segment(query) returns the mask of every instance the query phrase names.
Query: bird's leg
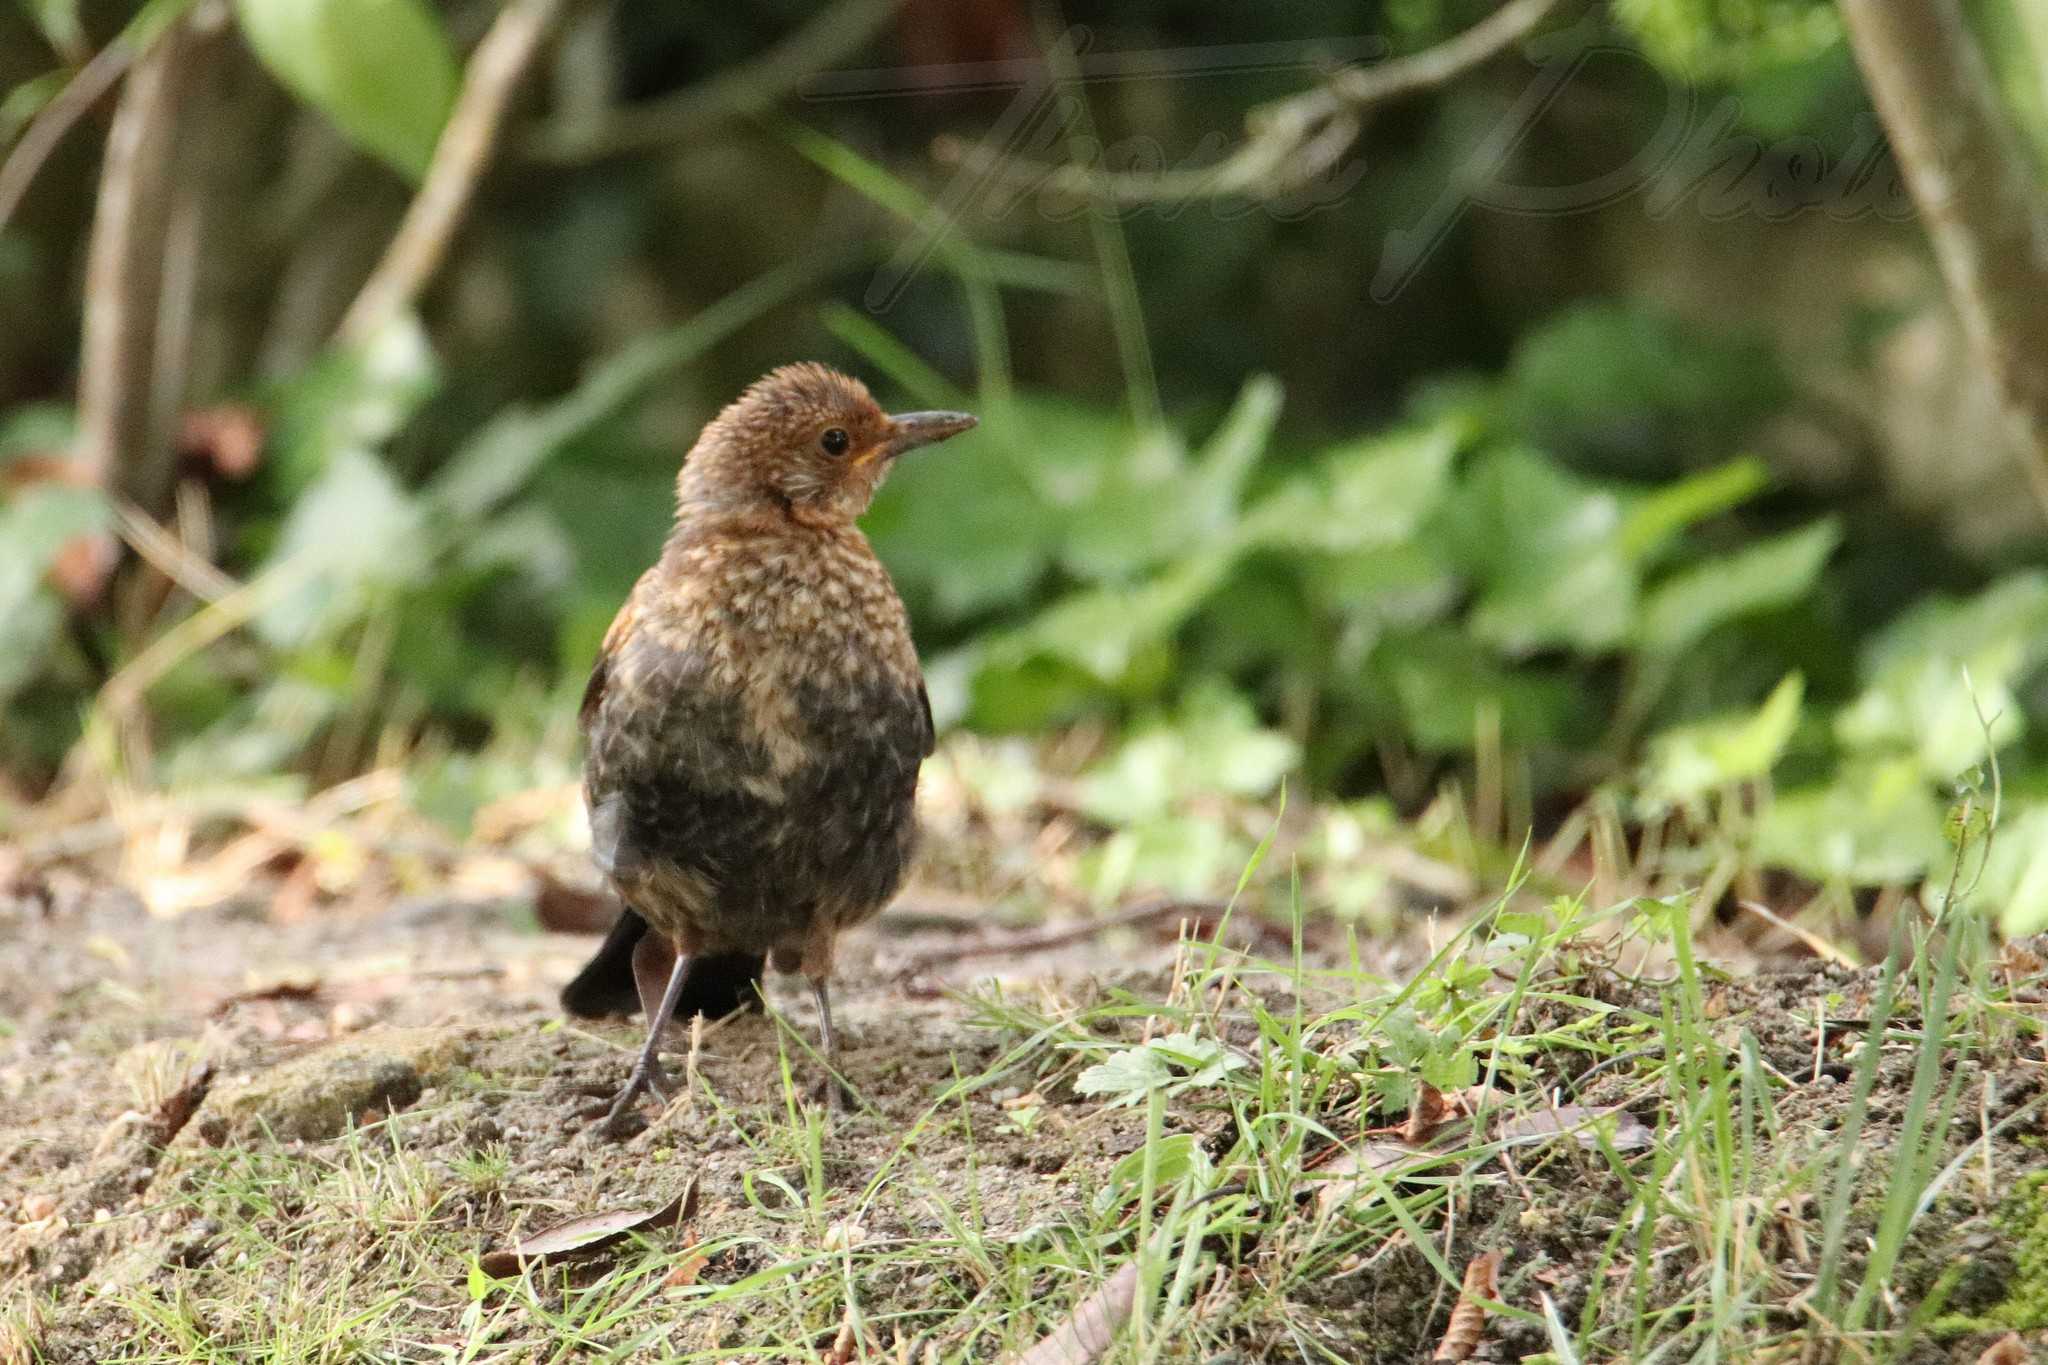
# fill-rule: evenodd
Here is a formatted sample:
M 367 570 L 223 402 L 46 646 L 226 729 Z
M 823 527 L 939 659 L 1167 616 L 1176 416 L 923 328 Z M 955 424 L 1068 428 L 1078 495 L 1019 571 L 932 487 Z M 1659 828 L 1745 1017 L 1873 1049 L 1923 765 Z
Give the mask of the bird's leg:
M 808 975 L 808 980 L 819 1015 L 822 1050 L 828 1070 L 826 1086 L 828 1104 L 833 1113 L 843 1113 L 849 1108 L 850 1098 L 847 1088 L 840 1078 L 837 1036 L 832 1017 L 827 976 L 821 973 Z
M 663 1035 L 688 976 L 692 957 L 676 951 L 656 934 L 648 933 L 634 949 L 634 974 L 648 1022 L 647 1038 L 626 1083 L 614 1100 L 601 1126 L 607 1136 L 621 1136 L 633 1104 L 641 1092 L 649 1091 L 666 1103 L 670 1083 L 659 1063 L 659 1050 Z M 664 954 L 671 958 L 664 989 L 655 995 L 655 984 L 659 979 L 659 962 Z

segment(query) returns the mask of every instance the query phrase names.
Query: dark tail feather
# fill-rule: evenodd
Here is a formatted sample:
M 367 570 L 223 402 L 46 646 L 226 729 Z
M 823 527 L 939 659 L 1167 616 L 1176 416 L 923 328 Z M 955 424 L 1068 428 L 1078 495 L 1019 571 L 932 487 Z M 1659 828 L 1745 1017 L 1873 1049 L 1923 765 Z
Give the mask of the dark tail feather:
M 632 969 L 633 949 L 649 928 L 635 910 L 625 908 L 593 957 L 560 994 L 561 1005 L 571 1015 L 587 1018 L 632 1014 L 640 1007 Z M 765 955 L 739 953 L 701 957 L 692 962 L 674 1015 L 681 1020 L 699 1012 L 712 1020 L 759 1004 L 758 983 L 766 967 Z

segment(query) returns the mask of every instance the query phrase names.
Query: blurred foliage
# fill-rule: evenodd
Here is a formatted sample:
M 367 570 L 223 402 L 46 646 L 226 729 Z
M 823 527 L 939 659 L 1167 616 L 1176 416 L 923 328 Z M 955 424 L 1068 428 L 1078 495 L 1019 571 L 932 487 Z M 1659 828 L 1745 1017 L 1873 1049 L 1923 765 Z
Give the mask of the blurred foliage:
M 212 602 L 169 590 L 160 616 L 65 593 L 60 557 L 116 526 L 116 508 L 96 489 L 36 474 L 0 479 L 0 756 L 26 789 L 46 783 L 95 719 L 98 688 L 193 621 L 197 638 L 145 679 L 151 742 L 126 780 L 169 785 L 294 777 L 311 788 L 403 751 L 420 806 L 457 827 L 534 776 L 527 759 L 560 738 L 609 614 L 659 546 L 687 433 L 765 363 L 815 353 L 868 373 L 888 398 L 981 411 L 978 431 L 897 471 L 866 523 L 913 609 L 941 724 L 1001 735 L 1099 734 L 1062 798 L 1107 835 L 1085 869 L 1092 895 L 1214 888 L 1262 837 L 1189 797 L 1270 798 L 1292 779 L 1328 804 L 1318 837 L 1350 859 L 1454 777 L 1504 767 L 1533 820 L 1609 795 L 1641 822 L 1682 825 L 1704 850 L 1842 887 L 1946 874 L 1952 804 L 1982 801 L 1995 762 L 2004 824 L 1980 877 L 2013 926 L 2046 926 L 2048 576 L 1922 552 L 1926 529 L 1859 479 L 1853 440 L 1833 476 L 1804 476 L 1784 434 L 1840 426 L 1840 372 L 1865 364 L 1901 303 L 1847 302 L 1821 362 L 1767 323 L 1676 308 L 1578 261 L 1553 272 L 1521 261 L 1558 248 L 1550 222 L 1458 230 L 1409 294 L 1366 310 L 1377 244 L 1421 220 L 1524 78 L 1516 71 L 1390 114 L 1362 152 L 1375 175 L 1343 201 L 1295 216 L 1181 208 L 1115 221 L 1048 212 L 976 215 L 925 156 L 934 133 L 984 127 L 1003 107 L 954 93 L 872 110 L 845 100 L 690 134 L 663 158 L 539 171 L 514 161 L 467 247 L 478 263 L 410 317 L 355 349 L 325 344 L 338 303 L 292 344 L 282 303 L 215 388 L 262 411 L 269 432 L 253 479 L 206 488 L 230 590 Z M 252 58 L 303 105 L 295 136 L 349 169 L 267 213 L 294 241 L 422 172 L 460 80 L 456 49 L 489 9 L 412 0 L 237 0 L 233 11 Z M 1817 147 L 1868 113 L 1824 0 L 1611 0 L 1605 18 L 1670 78 L 1740 96 L 1734 139 L 1794 134 Z M 565 37 L 548 115 L 565 123 L 691 91 L 814 15 L 797 5 L 723 23 L 673 7 L 624 6 Z M 71 449 L 75 311 L 27 306 L 70 284 L 73 222 L 0 234 L 0 299 L 28 322 L 0 344 L 0 476 Z M 0 23 L 0 139 L 12 141 L 101 41 L 158 27 L 178 8 L 33 0 Z M 1328 36 L 1362 22 L 1338 5 L 1230 20 L 1157 3 L 1070 10 L 1126 47 Z M 1222 98 L 1193 81 L 1098 100 L 1103 139 L 1236 126 L 1244 101 L 1299 89 L 1299 73 L 1258 69 Z M 1530 139 L 1524 169 L 1594 177 L 1614 126 L 1649 127 L 1665 93 L 1601 79 Z M 2022 124 L 2041 139 L 2040 24 L 2020 0 L 1984 0 L 1975 10 Z M 1029 29 L 999 4 L 982 31 L 906 16 L 897 41 L 931 60 L 1009 55 Z M 1458 0 L 1399 0 L 1373 12 L 1403 51 L 1441 40 L 1491 8 Z M 1135 1094 L 1201 1064 L 1157 1048 L 1102 1083 Z M 1043 773 L 981 773 L 982 788 L 1043 796 Z M 252 253 L 309 292 L 326 269 Z M 1327 899 L 1341 910 L 1378 893 L 1369 869 Z M 45 59 L 18 62 L 13 33 L 36 34 Z

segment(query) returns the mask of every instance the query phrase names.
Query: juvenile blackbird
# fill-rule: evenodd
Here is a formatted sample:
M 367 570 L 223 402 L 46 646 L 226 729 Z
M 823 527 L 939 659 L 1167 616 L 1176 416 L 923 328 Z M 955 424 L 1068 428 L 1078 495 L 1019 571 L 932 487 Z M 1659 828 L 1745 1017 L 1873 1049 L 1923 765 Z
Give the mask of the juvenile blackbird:
M 642 1090 L 666 1094 L 657 1048 L 698 964 L 717 964 L 716 998 L 757 960 L 807 977 L 819 1012 L 824 1055 L 836 1073 L 837 1050 L 827 986 L 837 933 L 878 913 L 895 893 L 915 846 L 913 801 L 920 765 L 934 745 L 931 713 L 903 605 L 856 522 L 898 455 L 974 427 L 975 417 L 950 411 L 885 415 L 861 383 L 817 364 L 779 368 L 746 390 L 702 431 L 679 474 L 677 521 L 656 564 L 640 578 L 608 631 L 580 708 L 588 749 L 584 781 L 595 863 L 646 929 L 631 949 L 633 977 L 650 1026 L 645 1044 L 604 1125 L 616 1132 Z M 633 932 L 622 920 L 615 944 Z M 827 1092 L 842 1103 L 836 1077 Z

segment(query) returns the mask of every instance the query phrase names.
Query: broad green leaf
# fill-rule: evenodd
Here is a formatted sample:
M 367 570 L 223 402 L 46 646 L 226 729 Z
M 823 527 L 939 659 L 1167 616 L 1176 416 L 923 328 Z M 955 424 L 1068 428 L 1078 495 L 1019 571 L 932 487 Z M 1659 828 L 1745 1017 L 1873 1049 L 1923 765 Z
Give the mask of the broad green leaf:
M 1266 448 L 1280 413 L 1284 395 L 1280 384 L 1270 376 L 1257 375 L 1247 381 L 1220 426 L 1194 456 L 1189 489 L 1191 531 L 1195 534 L 1221 536 L 1234 531 L 1242 503 L 1245 481 Z
M 1866 688 L 1836 719 L 1837 735 L 1850 748 L 1911 753 L 1928 779 L 1945 780 L 1983 760 L 1990 748 L 2004 745 L 2021 735 L 2025 719 L 2015 689 L 2048 658 L 2048 575 L 2029 573 L 2010 577 L 1970 599 L 1934 598 L 1913 607 L 1866 648 L 1862 665 Z
M 1298 747 L 1288 737 L 1261 727 L 1247 701 L 1215 685 L 1197 687 L 1174 716 L 1142 726 L 1113 753 L 1082 776 L 1078 786 L 1081 807 L 1087 815 L 1111 825 L 1125 825 L 1162 817 L 1192 797 L 1207 795 L 1261 797 L 1271 792 L 1299 759 Z
M 62 547 L 75 537 L 101 530 L 110 520 L 106 499 L 96 490 L 51 483 L 30 486 L 0 507 L 0 700 L 12 695 L 38 674 L 62 624 L 62 606 L 43 585 L 44 576 Z
M 1745 457 L 1664 486 L 1634 500 L 1620 529 L 1620 550 L 1634 564 L 1654 558 L 1686 528 L 1742 505 L 1769 484 L 1769 468 L 1757 457 Z
M 282 498 L 296 499 L 341 451 L 373 451 L 391 438 L 439 387 L 436 359 L 419 322 L 409 315 L 400 317 L 361 346 L 337 346 L 321 356 L 305 372 L 279 388 L 271 400 L 277 423 L 268 443 L 267 475 Z
M 1170 1134 L 1160 1139 L 1148 1156 L 1152 1164 L 1156 1190 L 1165 1191 L 1191 1179 L 1206 1185 L 1213 1175 L 1213 1165 L 1197 1134 Z M 1107 1214 L 1141 1196 L 1148 1151 L 1142 1146 L 1120 1159 L 1109 1173 L 1096 1199 L 1097 1212 Z
M 1962 864 L 1959 890 L 1968 890 L 1972 904 L 1995 916 L 2002 931 L 2015 938 L 2048 930 L 2048 806 L 2031 804 L 2005 810 L 1987 851 L 1980 840 L 1961 850 Z M 1923 891 L 1923 903 L 1938 906 L 1950 880 L 1950 868 L 1937 863 Z
M 1121 680 L 1143 651 L 1169 641 L 1199 604 L 1218 586 L 1233 560 L 1228 551 L 1196 554 L 1171 566 L 1154 579 L 1133 589 L 1092 588 L 1063 598 L 1024 626 L 990 641 L 987 656 L 991 663 L 1016 663 L 1035 655 L 1046 655 L 1073 664 L 1107 684 Z
M 1441 499 L 1463 433 L 1460 424 L 1440 422 L 1342 444 L 1325 453 L 1314 473 L 1289 482 L 1253 507 L 1246 516 L 1243 537 L 1247 544 L 1276 548 L 1345 553 L 1396 546 L 1412 538 Z
M 300 647 L 355 621 L 381 594 L 417 583 L 429 564 L 419 504 L 404 492 L 376 457 L 363 450 L 347 449 L 336 454 L 318 480 L 294 504 L 265 571 L 304 576 L 255 620 L 257 630 L 270 644 L 285 648 Z
M 1702 721 L 1666 730 L 1651 740 L 1645 776 L 1645 795 L 1652 804 L 1666 807 L 1690 803 L 1733 784 L 1757 780 L 1768 774 L 1782 755 L 1798 724 L 1804 691 L 1803 677 L 1795 673 L 1782 680 L 1759 708 L 1750 713 Z
M 1657 64 L 1679 79 L 1705 83 L 1731 80 L 1763 70 L 1805 60 L 1841 42 L 1843 32 L 1840 17 L 1829 0 L 1623 0 L 1616 0 L 1614 16 L 1633 34 Z
M 1807 597 L 1841 537 L 1839 525 L 1831 517 L 1797 531 L 1761 541 L 1672 575 L 1646 594 L 1636 634 L 1640 647 L 1655 653 L 1677 655 L 1721 624 L 1745 615 L 1789 605 Z
M 1595 301 L 1568 308 L 1519 340 L 1502 387 L 1502 408 L 1520 437 L 1571 458 L 1576 466 L 1636 480 L 1665 479 L 1696 461 L 1721 458 L 1745 440 L 1756 423 L 1779 407 L 1790 390 L 1780 364 L 1767 347 L 1739 337 L 1722 337 L 1692 321 L 1637 305 Z
M 1619 547 L 1625 505 L 1617 493 L 1562 469 L 1527 448 L 1509 448 L 1482 455 L 1452 503 L 1446 528 L 1459 561 L 1481 585 L 1469 624 L 1474 637 L 1516 655 L 1559 645 L 1587 653 L 1601 653 L 1621 643 L 1633 619 L 1639 582 L 1635 567 Z
M 1564 677 L 1549 671 L 1505 664 L 1464 633 L 1448 629 L 1431 629 L 1386 638 L 1374 649 L 1369 666 L 1393 699 L 1407 737 L 1418 746 L 1433 752 L 1458 752 L 1472 748 L 1483 711 L 1497 715 L 1503 739 L 1514 745 L 1551 745 L 1566 740 L 1572 719 L 1587 712 L 1583 690 Z
M 1849 763 L 1827 783 L 1779 793 L 1756 817 L 1754 856 L 1762 865 L 1787 869 L 1821 882 L 1851 885 L 1903 884 L 1916 880 L 1943 858 L 1946 848 L 1941 805 L 1931 793 L 1919 767 L 1910 757 Z
M 241 28 L 260 60 L 282 84 L 327 116 L 349 138 L 413 180 L 423 175 L 456 96 L 460 74 L 455 54 L 434 8 L 423 0 L 236 0 L 235 9 Z

